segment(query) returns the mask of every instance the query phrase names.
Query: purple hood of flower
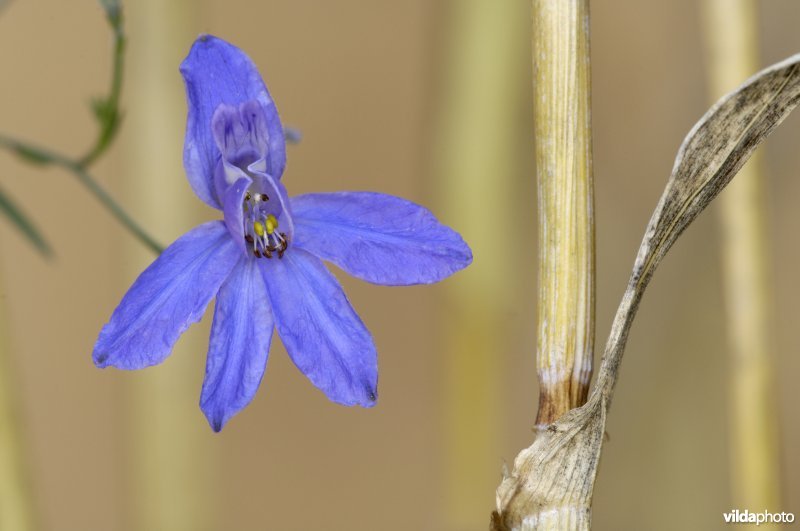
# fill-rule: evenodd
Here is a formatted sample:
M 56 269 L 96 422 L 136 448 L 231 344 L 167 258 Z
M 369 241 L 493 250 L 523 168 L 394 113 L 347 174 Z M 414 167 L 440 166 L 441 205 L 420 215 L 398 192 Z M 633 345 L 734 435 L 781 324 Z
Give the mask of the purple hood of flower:
M 211 221 L 191 230 L 174 242 L 138 277 L 101 331 L 92 355 L 96 366 L 138 369 L 164 362 L 180 335 L 193 323 L 199 321 L 212 298 L 216 299 L 200 405 L 215 432 L 252 400 L 264 374 L 274 328 L 294 363 L 330 400 L 346 405 L 374 406 L 377 396 L 377 354 L 372 337 L 350 304 L 336 279 L 321 261 L 327 260 L 354 276 L 378 285 L 406 285 L 437 282 L 470 264 L 472 253 L 458 233 L 443 225 L 425 208 L 400 198 L 372 192 L 346 192 L 303 195 L 289 198 L 281 180 L 286 163 L 284 134 L 276 107 L 255 65 L 241 50 L 211 35 L 198 38 L 180 69 L 186 84 L 188 115 L 183 159 L 188 179 L 199 199 L 222 212 L 224 221 Z

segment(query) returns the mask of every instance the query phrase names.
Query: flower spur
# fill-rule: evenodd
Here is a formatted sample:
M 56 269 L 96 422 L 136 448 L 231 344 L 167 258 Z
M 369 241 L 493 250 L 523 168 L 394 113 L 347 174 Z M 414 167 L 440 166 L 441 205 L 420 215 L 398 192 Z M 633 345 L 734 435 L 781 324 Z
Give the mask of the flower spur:
M 199 321 L 212 298 L 216 298 L 200 406 L 215 432 L 252 400 L 265 371 L 272 334 L 275 328 L 294 364 L 332 401 L 346 405 L 374 406 L 377 396 L 377 355 L 373 340 L 336 280 L 320 260 L 327 260 L 354 276 L 375 284 L 404 285 L 436 282 L 467 266 L 473 260 L 469 247 L 455 231 L 439 223 L 429 211 L 402 198 L 367 192 L 308 194 L 289 198 L 281 181 L 286 162 L 284 133 L 273 101 L 254 64 L 241 50 L 218 38 L 205 35 L 197 39 L 181 66 L 187 94 L 188 114 L 183 163 L 191 186 L 200 200 L 223 212 L 223 221 L 211 221 L 191 230 L 170 245 L 135 281 L 101 331 L 92 355 L 96 366 L 135 370 L 163 362 L 187 326 Z

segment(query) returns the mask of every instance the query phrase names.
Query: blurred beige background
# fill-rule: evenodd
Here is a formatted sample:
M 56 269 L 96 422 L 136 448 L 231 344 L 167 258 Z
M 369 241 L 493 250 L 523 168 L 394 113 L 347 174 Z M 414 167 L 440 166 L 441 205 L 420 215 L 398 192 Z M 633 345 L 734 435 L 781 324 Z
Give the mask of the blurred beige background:
M 138 507 L 136 454 L 158 402 L 135 404 L 148 389 L 176 383 L 166 405 L 190 426 L 187 438 L 170 441 L 177 450 L 203 448 L 201 470 L 177 470 L 203 491 L 198 530 L 486 530 L 502 465 L 531 442 L 536 395 L 534 362 L 535 229 L 527 37 L 521 33 L 520 90 L 515 171 L 485 178 L 508 180 L 517 200 L 502 212 L 479 213 L 517 237 L 513 252 L 476 254 L 476 265 L 513 262 L 513 276 L 496 357 L 501 377 L 493 423 L 475 422 L 474 433 L 496 432 L 494 450 L 477 457 L 474 467 L 496 469 L 497 475 L 474 488 L 482 500 L 456 515 L 446 507 L 448 436 L 443 382 L 447 375 L 440 324 L 448 293 L 462 289 L 463 275 L 431 287 L 391 288 L 370 286 L 339 275 L 350 298 L 376 339 L 380 357 L 380 402 L 373 410 L 346 409 L 328 402 L 291 364 L 279 343 L 273 345 L 266 377 L 254 402 L 219 434 L 212 434 L 197 405 L 204 368 L 209 316 L 180 342 L 188 346 L 160 367 L 133 373 L 95 369 L 89 356 L 97 333 L 137 273 L 153 259 L 65 172 L 29 167 L 0 152 L 0 183 L 33 215 L 55 248 L 56 259 L 44 262 L 5 222 L 0 223 L 0 299 L 6 308 L 34 495 L 43 530 L 134 530 Z M 289 148 L 286 182 L 290 192 L 370 189 L 400 195 L 431 207 L 448 224 L 446 198 L 435 173 L 451 28 L 461 3 L 412 0 L 401 2 L 275 0 L 265 1 L 127 2 L 129 52 L 122 135 L 93 173 L 165 244 L 215 213 L 193 198 L 180 168 L 185 110 L 178 66 L 197 33 L 212 32 L 242 47 L 261 69 L 285 123 L 303 130 L 303 143 Z M 633 329 L 612 412 L 594 500 L 595 529 L 722 529 L 722 512 L 734 509 L 728 493 L 726 381 L 727 369 L 716 210 L 713 205 L 680 240 L 655 277 Z M 658 199 L 683 136 L 707 108 L 700 14 L 696 1 L 620 0 L 592 3 L 592 57 L 597 235 L 597 345 L 602 346 L 646 223 Z M 0 11 L 0 131 L 79 154 L 91 141 L 95 130 L 85 102 L 107 89 L 110 38 L 100 10 L 93 1 L 13 0 Z M 800 165 L 800 117 L 795 113 L 766 143 L 775 294 L 774 331 L 784 466 L 784 510 L 800 513 L 800 443 L 798 297 Z M 800 4 L 791 0 L 761 2 L 762 60 L 765 65 L 800 51 Z M 169 506 L 182 481 L 164 476 L 158 502 Z M 162 143 L 152 160 L 142 161 L 149 136 Z M 519 1 L 519 22 L 527 24 L 528 5 Z

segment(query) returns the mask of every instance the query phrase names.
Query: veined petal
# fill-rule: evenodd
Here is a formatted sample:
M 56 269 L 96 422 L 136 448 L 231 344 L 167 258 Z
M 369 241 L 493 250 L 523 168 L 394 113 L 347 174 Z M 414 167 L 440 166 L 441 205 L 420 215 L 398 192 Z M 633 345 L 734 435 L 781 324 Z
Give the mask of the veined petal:
M 278 180 L 282 174 L 286 163 L 285 144 L 282 127 L 275 105 L 257 69 L 247 55 L 235 46 L 210 35 L 203 35 L 195 41 L 186 59 L 182 62 L 180 70 L 185 82 L 188 107 L 187 127 L 184 149 L 184 164 L 190 184 L 200 199 L 215 208 L 221 208 L 220 199 L 215 194 L 213 179 L 215 168 L 220 156 L 211 126 L 214 113 L 221 104 L 237 106 L 250 100 L 258 101 L 262 108 L 268 136 L 267 172 Z
M 223 198 L 223 206 L 224 220 L 227 228 L 232 238 L 237 244 L 242 252 L 246 253 L 244 238 L 244 224 L 243 201 L 248 188 L 253 181 L 242 173 L 242 177 L 239 179 L 225 191 Z
M 237 107 L 224 104 L 219 105 L 212 116 L 211 126 L 216 145 L 223 159 L 242 166 L 249 165 L 252 161 L 263 160 L 265 164 L 268 156 L 269 131 L 261 104 L 255 100 L 248 100 Z
M 319 259 L 300 249 L 290 249 L 282 259 L 258 260 L 266 284 L 278 332 L 289 355 L 297 367 L 334 402 L 346 405 L 374 406 L 377 394 L 377 353 L 370 334 L 351 306 L 339 284 Z
M 295 229 L 295 245 L 335 264 L 350 274 L 373 283 L 385 285 L 405 285 L 437 282 L 466 267 L 472 260 L 471 250 L 458 233 L 438 221 L 430 211 L 409 201 L 389 195 L 366 192 L 341 192 L 303 195 L 291 198 Z
M 110 320 L 102 329 L 93 351 L 94 362 L 99 367 L 113 366 L 122 369 L 138 369 L 160 363 L 169 355 L 177 339 L 191 324 L 200 320 L 207 306 L 241 255 L 222 222 L 215 221 L 198 226 L 185 234 L 168 247 L 136 280 L 113 313 Z
M 200 406 L 214 431 L 220 431 L 227 421 L 251 402 L 261 382 L 265 369 L 274 325 L 266 290 L 254 258 L 242 257 L 220 289 L 217 296 L 210 338 L 205 377 L 201 397 Z

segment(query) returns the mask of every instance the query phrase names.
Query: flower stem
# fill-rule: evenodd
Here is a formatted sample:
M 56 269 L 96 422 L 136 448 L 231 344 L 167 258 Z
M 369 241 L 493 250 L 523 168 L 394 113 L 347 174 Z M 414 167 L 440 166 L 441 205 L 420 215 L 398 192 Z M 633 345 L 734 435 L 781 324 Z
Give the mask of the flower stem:
M 85 155 L 79 158 L 73 158 L 48 149 L 5 136 L 0 135 L 0 146 L 15 153 L 29 163 L 58 166 L 72 173 L 100 202 L 120 223 L 154 253 L 159 254 L 163 249 L 108 193 L 88 172 L 88 168 L 107 150 L 116 135 L 120 121 L 119 101 L 123 82 L 125 42 L 121 4 L 114 2 L 101 2 L 106 11 L 106 17 L 114 35 L 112 76 L 108 96 L 93 101 L 93 109 L 100 128 L 96 139 Z
M 119 106 L 120 97 L 123 83 L 124 63 L 126 41 L 123 26 L 123 15 L 121 7 L 118 2 L 109 2 L 103 4 L 106 9 L 107 20 L 113 32 L 114 39 L 112 57 L 113 65 L 109 92 L 107 96 L 94 102 L 94 110 L 100 125 L 100 129 L 94 145 L 78 161 L 79 167 L 86 168 L 98 159 L 109 147 L 117 132 L 121 117 Z
M 779 455 L 777 441 L 778 423 L 769 337 L 769 303 L 771 289 L 768 280 L 768 235 L 765 211 L 763 163 L 757 151 L 721 199 L 722 247 L 723 268 L 731 355 L 730 381 L 731 477 L 733 506 L 775 511 L 779 509 L 780 493 Z M 706 0 L 705 5 L 706 38 L 709 57 L 709 87 L 713 101 L 754 73 L 758 69 L 757 16 L 756 3 L 752 0 Z
M 147 247 L 156 254 L 160 254 L 163 250 L 162 246 L 130 216 L 88 172 L 81 163 L 65 155 L 31 144 L 25 143 L 0 135 L 0 146 L 16 153 L 21 157 L 31 162 L 44 165 L 52 165 L 57 166 L 71 173 L 89 192 L 93 194 L 108 211 L 126 228 Z
M 594 341 L 594 236 L 590 101 L 589 0 L 533 0 L 533 39 L 535 144 L 539 199 L 539 281 L 537 367 L 540 387 L 540 397 L 536 425 L 540 427 L 550 424 L 571 409 L 582 405 L 586 400 L 591 376 Z
M 537 366 L 540 394 L 536 425 L 542 431 L 570 411 L 586 403 L 591 378 L 594 341 L 594 295 L 595 275 L 590 97 L 589 0 L 532 0 L 533 29 L 532 34 L 534 83 L 533 100 L 536 140 L 535 149 L 538 178 L 539 231 L 539 277 Z M 589 530 L 591 522 L 591 491 L 596 471 L 596 455 L 573 441 L 541 460 L 535 446 L 553 433 L 543 431 L 530 448 L 522 450 L 515 460 L 513 469 L 497 490 L 498 511 L 492 514 L 491 527 L 492 531 L 508 531 L 512 529 Z M 591 448 L 600 448 L 605 411 L 601 404 L 598 420 L 580 435 Z M 560 482 L 541 475 L 541 467 L 531 466 L 531 458 L 539 464 L 550 459 L 549 465 L 566 476 Z M 546 495 L 535 499 L 536 487 L 543 480 L 548 486 Z

